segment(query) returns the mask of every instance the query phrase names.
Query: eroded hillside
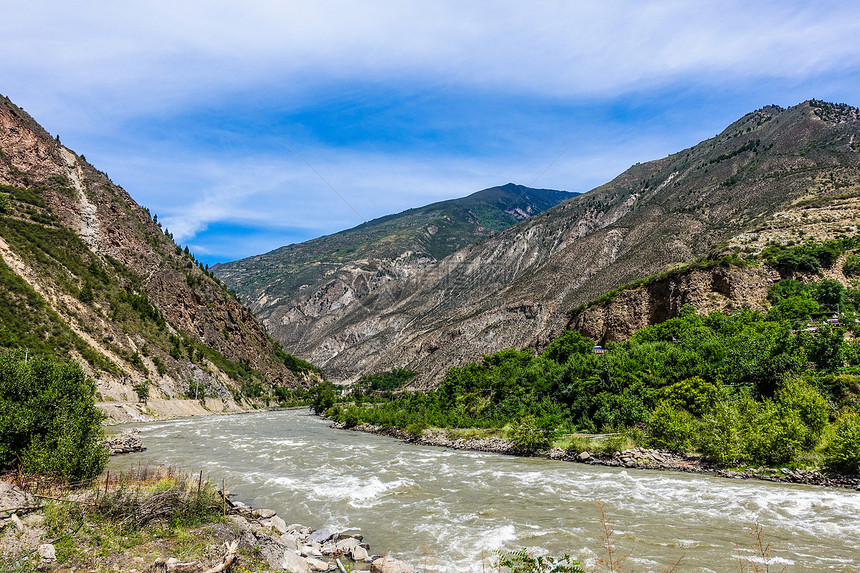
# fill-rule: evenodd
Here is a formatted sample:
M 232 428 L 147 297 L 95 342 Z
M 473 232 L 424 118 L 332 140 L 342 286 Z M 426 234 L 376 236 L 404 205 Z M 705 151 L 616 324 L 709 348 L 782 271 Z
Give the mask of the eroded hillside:
M 402 281 L 391 281 L 360 301 L 350 301 L 311 322 L 293 348 L 325 368 L 334 377 L 349 381 L 364 373 L 404 367 L 420 372 L 415 385 L 434 385 L 449 367 L 507 347 L 543 346 L 569 323 L 570 310 L 620 285 L 724 249 L 734 239 L 755 250 L 753 234 L 777 228 L 784 213 L 803 213 L 804 204 L 828 211 L 835 219 L 830 224 L 814 226 L 821 235 L 837 234 L 854 225 L 839 214 L 852 215 L 839 206 L 860 193 L 860 123 L 855 107 L 811 101 L 786 109 L 771 105 L 744 116 L 716 137 L 662 159 L 636 165 L 608 183 L 453 254 Z
M 285 367 L 284 354 L 275 347 L 251 312 L 234 299 L 186 250 L 182 250 L 145 209 L 141 208 L 121 187 L 46 132 L 27 113 L 0 96 L 0 265 L 2 300 L 0 304 L 0 347 L 69 354 L 79 359 L 97 382 L 104 399 L 125 399 L 135 396 L 131 386 L 149 379 L 153 398 L 181 396 L 193 383 L 208 394 L 226 397 L 254 394 L 271 385 L 298 386 L 312 373 Z

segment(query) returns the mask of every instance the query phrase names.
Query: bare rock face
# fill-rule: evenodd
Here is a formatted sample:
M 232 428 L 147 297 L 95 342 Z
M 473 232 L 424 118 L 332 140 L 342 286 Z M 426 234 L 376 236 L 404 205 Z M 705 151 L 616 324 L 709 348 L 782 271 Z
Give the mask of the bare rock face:
M 707 314 L 713 311 L 730 311 L 746 307 L 756 310 L 765 310 L 763 305 L 769 288 L 782 278 L 776 270 L 766 266 L 755 268 L 726 268 L 698 269 L 655 280 L 647 284 L 624 290 L 607 302 L 586 307 L 573 316 L 568 326 L 602 344 L 628 339 L 637 329 L 675 317 L 683 306 L 692 305 L 699 314 Z
M 126 192 L 88 162 L 45 132 L 29 115 L 5 98 L 0 97 L 0 184 L 10 186 L 1 190 L 10 206 L 0 230 L 0 262 L 18 274 L 35 297 L 41 298 L 55 315 L 45 311 L 39 320 L 52 322 L 47 331 L 71 330 L 72 353 L 96 380 L 105 399 L 132 399 L 134 383 L 150 379 L 152 398 L 172 398 L 188 391 L 188 379 L 198 382 L 206 392 L 225 398 L 239 387 L 238 371 L 254 371 L 259 383 L 295 386 L 306 383 L 286 368 L 256 318 L 186 252 L 180 249 L 146 210 L 137 205 Z M 7 294 L 6 304 L 15 304 Z
M 419 373 L 411 384 L 422 389 L 437 385 L 448 369 L 505 348 L 541 348 L 570 324 L 572 311 L 615 288 L 700 259 L 737 239 L 744 248 L 756 249 L 759 233 L 775 237 L 781 222 L 799 218 L 814 226 L 816 220 L 804 210 L 845 203 L 860 191 L 860 126 L 855 108 L 811 101 L 786 109 L 771 105 L 744 116 L 716 137 L 661 159 L 633 166 L 612 181 L 460 250 L 403 278 L 387 281 L 359 300 L 326 305 L 311 313 L 298 308 L 280 314 L 275 310 L 265 318 L 296 351 L 324 368 L 331 378 L 350 382 L 365 373 L 404 367 Z M 645 292 L 624 292 L 624 303 L 592 312 L 577 325 L 602 341 L 623 337 L 641 325 L 672 316 L 685 303 L 705 309 L 754 304 L 773 277 L 717 270 L 685 278 L 686 283 L 658 283 Z M 833 237 L 860 224 L 854 204 L 851 210 L 833 207 L 815 215 L 827 219 L 819 238 Z M 301 336 L 284 333 L 296 321 L 302 321 Z

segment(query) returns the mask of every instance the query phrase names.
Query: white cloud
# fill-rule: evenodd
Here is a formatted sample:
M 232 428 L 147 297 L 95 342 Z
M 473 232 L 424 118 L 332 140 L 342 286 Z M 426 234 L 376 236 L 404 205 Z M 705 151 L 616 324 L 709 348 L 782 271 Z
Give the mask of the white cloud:
M 396 1 L 356 2 L 178 2 L 58 3 L 33 0 L 6 7 L 0 29 L 4 39 L 3 89 L 13 89 L 41 107 L 59 107 L 71 101 L 97 101 L 101 117 L 159 110 L 258 85 L 300 96 L 303 86 L 340 78 L 449 85 L 557 96 L 615 94 L 675 81 L 702 81 L 718 84 L 743 78 L 768 77 L 798 78 L 827 71 L 856 69 L 860 60 L 855 38 L 860 37 L 860 5 L 832 2 L 766 3 L 628 2 L 439 2 L 427 3 Z

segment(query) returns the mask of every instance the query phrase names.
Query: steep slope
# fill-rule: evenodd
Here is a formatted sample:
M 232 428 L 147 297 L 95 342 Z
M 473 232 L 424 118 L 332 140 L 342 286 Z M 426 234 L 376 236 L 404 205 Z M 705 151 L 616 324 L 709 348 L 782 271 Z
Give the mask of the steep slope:
M 857 202 L 860 195 L 860 119 L 857 108 L 812 100 L 787 109 L 771 105 L 744 116 L 716 137 L 668 157 L 632 167 L 610 182 L 447 257 L 405 281 L 389 283 L 361 301 L 334 310 L 312 324 L 293 348 L 325 368 L 330 375 L 348 381 L 363 373 L 404 366 L 420 373 L 416 385 L 433 385 L 449 367 L 504 348 L 543 345 L 567 325 L 570 310 L 619 285 L 698 258 L 735 240 L 754 250 L 756 233 L 779 234 L 780 222 L 797 216 L 806 204 L 823 209 L 838 203 L 847 208 L 834 210 L 836 220 L 817 226 L 814 218 L 807 219 L 821 234 L 837 234 L 856 227 Z
M 151 397 L 174 397 L 186 392 L 191 381 L 210 394 L 227 397 L 272 384 L 299 385 L 301 376 L 289 370 L 254 316 L 198 265 L 122 188 L 51 136 L 22 110 L 0 95 L 0 329 L 0 347 L 76 356 L 97 380 L 102 397 L 119 399 L 135 396 L 131 386 L 144 380 L 152 381 Z
M 461 248 L 484 238 L 573 197 L 573 193 L 507 184 L 477 192 L 464 198 L 440 202 L 373 220 L 351 229 L 302 243 L 283 247 L 266 254 L 213 266 L 212 271 L 242 298 L 267 325 L 269 331 L 289 348 L 300 345 L 308 328 L 344 306 L 362 299 L 387 283 L 403 281 Z

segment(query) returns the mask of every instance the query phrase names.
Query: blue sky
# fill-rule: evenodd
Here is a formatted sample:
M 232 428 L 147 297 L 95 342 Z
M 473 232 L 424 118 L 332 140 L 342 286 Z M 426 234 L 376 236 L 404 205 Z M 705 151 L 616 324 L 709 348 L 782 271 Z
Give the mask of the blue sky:
M 585 192 L 636 163 L 658 158 L 714 135 L 743 114 L 773 102 L 786 107 L 812 97 L 860 105 L 860 2 L 446 2 L 375 1 L 355 2 L 185 2 L 139 1 L 62 3 L 32 0 L 5 7 L 0 29 L 4 65 L 0 66 L 0 91 L 32 114 L 45 128 L 109 175 L 207 263 L 236 259 L 347 228 L 368 219 L 507 182 Z M 313 170 L 289 148 L 297 149 Z

